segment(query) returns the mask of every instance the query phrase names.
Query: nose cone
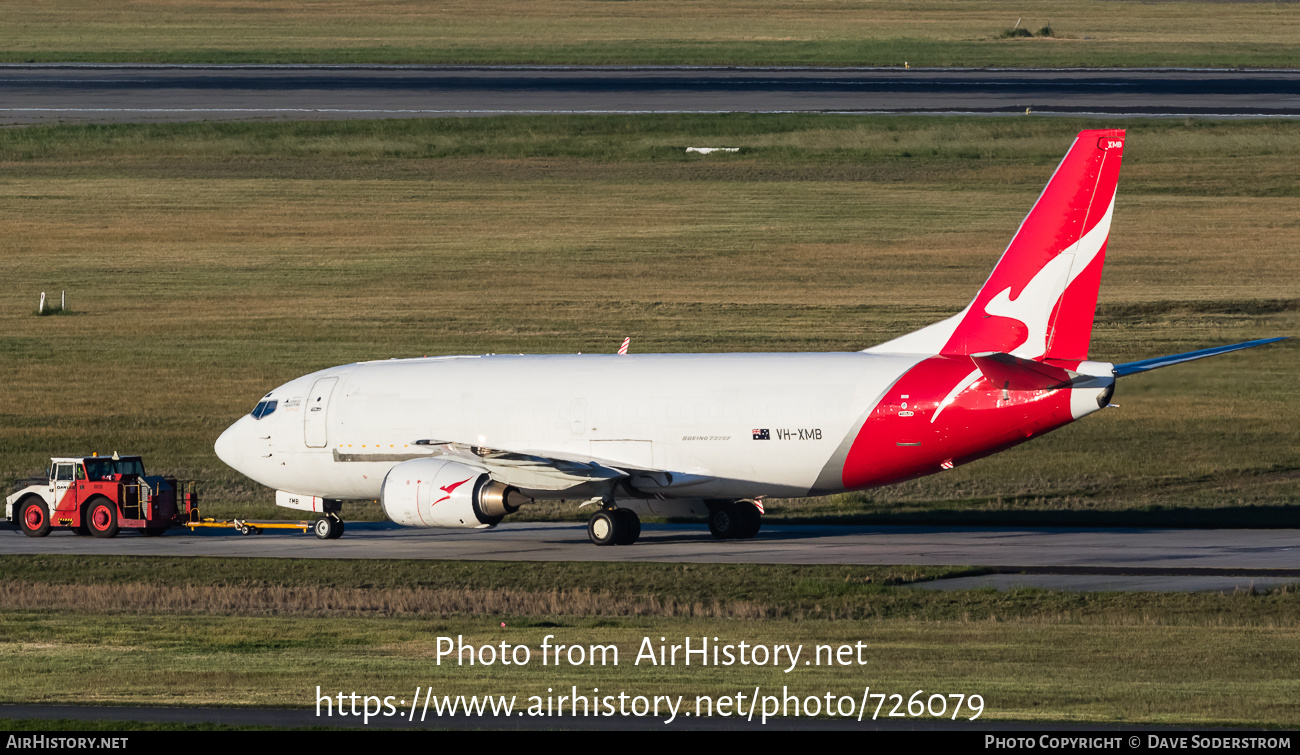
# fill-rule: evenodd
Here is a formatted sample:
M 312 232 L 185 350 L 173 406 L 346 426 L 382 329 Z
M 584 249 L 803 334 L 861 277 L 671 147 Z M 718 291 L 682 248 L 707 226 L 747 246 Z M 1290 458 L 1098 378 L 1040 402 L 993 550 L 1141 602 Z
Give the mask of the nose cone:
M 243 471 L 242 466 L 244 455 L 241 442 L 243 434 L 241 430 L 247 418 L 245 417 L 233 424 L 221 434 L 214 445 L 214 450 L 221 461 L 237 471 Z

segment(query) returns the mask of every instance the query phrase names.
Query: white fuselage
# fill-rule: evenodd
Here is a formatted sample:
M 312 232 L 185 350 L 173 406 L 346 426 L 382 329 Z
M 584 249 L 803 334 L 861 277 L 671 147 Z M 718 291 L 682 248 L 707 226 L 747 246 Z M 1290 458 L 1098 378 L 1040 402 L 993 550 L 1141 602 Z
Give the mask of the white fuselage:
M 718 498 L 806 495 L 815 488 L 826 493 L 824 469 L 893 382 L 922 360 L 922 356 L 859 353 L 743 354 L 472 356 L 392 360 L 353 364 L 313 373 L 276 388 L 262 400 L 278 402 L 274 411 L 258 419 L 249 414 L 230 427 L 217 442 L 217 452 L 226 463 L 266 486 L 299 494 L 344 500 L 377 498 L 385 475 L 396 463 L 432 454 L 431 441 L 597 461 L 625 469 L 668 471 L 677 482 L 662 486 L 663 497 Z

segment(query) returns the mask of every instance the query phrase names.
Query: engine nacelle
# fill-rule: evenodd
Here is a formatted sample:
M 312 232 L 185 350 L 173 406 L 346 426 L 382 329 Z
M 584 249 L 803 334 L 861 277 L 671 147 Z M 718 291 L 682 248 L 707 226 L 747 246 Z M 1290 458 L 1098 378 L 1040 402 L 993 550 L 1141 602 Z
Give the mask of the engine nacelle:
M 492 480 L 486 470 L 457 461 L 437 457 L 404 461 L 390 469 L 381 487 L 380 502 L 389 519 L 400 525 L 421 527 L 480 528 L 492 526 L 530 500 L 508 486 Z

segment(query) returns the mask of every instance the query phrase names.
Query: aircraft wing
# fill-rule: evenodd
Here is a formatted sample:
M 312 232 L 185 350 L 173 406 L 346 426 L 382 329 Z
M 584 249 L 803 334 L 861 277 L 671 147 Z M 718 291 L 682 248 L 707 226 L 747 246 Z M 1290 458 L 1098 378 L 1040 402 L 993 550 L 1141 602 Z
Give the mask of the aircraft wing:
M 460 459 L 486 468 L 494 479 L 522 490 L 557 491 L 593 484 L 610 484 L 629 477 L 629 471 L 593 459 L 549 452 L 531 452 L 494 449 L 451 441 L 419 440 L 414 444 L 433 448 L 439 451 L 439 455 Z

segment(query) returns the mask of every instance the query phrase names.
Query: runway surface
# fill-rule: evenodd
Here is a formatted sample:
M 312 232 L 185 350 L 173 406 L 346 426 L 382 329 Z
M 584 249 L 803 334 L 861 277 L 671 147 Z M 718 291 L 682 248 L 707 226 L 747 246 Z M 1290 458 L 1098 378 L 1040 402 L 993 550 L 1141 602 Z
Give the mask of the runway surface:
M 1300 581 L 1300 530 L 1229 530 L 827 526 L 793 525 L 766 526 L 755 540 L 716 541 L 702 525 L 645 525 L 641 539 L 633 546 L 597 547 L 588 542 L 585 525 L 561 523 L 506 523 L 490 531 L 401 528 L 390 523 L 350 523 L 342 540 L 322 541 L 313 536 L 283 530 L 242 537 L 232 530 L 172 531 L 160 538 L 146 538 L 129 531 L 112 540 L 78 536 L 64 529 L 44 538 L 27 538 L 10 526 L 0 533 L 0 553 L 307 558 L 541 561 L 600 561 L 698 563 L 961 565 L 995 567 L 996 574 L 932 582 L 927 587 L 1039 586 L 1076 590 L 1225 590 L 1257 588 Z
M 398 118 L 508 114 L 721 112 L 972 113 L 1050 113 L 1116 115 L 1300 116 L 1300 71 L 1168 70 L 1041 70 L 544 67 L 44 65 L 0 65 L 0 123 L 185 121 L 204 120 Z

